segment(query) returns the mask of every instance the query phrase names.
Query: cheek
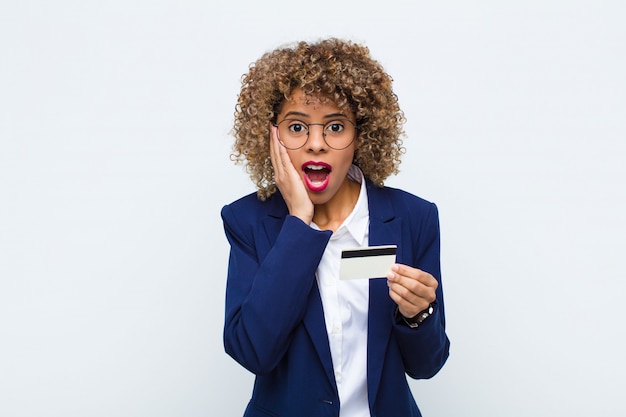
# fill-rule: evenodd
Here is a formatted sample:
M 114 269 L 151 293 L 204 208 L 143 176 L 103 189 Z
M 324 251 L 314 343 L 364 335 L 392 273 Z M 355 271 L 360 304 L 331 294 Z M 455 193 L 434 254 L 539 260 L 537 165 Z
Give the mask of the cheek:
M 298 154 L 297 150 L 287 150 L 287 153 L 291 162 L 291 163 L 294 167 L 295 168 L 299 170 L 300 169 L 299 164 L 303 162 L 302 161 L 298 162 L 299 160 Z
M 356 151 L 354 147 L 347 152 L 344 158 L 345 163 L 350 165 L 355 161 Z

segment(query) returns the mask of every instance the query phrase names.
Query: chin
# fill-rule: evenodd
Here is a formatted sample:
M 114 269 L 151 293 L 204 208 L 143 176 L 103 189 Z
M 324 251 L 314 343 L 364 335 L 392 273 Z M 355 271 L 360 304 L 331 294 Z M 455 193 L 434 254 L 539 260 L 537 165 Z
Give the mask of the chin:
M 309 190 L 308 193 L 310 199 L 314 205 L 321 205 L 326 203 L 332 199 L 332 195 L 330 193 L 326 192 L 327 190 L 322 191 L 318 192 L 314 192 Z

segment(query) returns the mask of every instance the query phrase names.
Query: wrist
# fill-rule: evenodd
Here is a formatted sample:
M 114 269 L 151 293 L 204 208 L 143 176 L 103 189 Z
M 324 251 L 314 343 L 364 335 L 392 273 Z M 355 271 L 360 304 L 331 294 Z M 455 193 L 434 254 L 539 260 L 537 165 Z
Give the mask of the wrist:
M 434 303 L 431 303 L 427 308 L 412 317 L 407 317 L 402 314 L 398 308 L 396 308 L 396 319 L 400 319 L 401 322 L 412 328 L 416 328 L 423 324 L 434 312 Z
M 310 225 L 312 221 L 313 217 L 313 211 L 314 213 L 313 207 L 289 207 L 289 214 L 298 218 L 308 225 Z

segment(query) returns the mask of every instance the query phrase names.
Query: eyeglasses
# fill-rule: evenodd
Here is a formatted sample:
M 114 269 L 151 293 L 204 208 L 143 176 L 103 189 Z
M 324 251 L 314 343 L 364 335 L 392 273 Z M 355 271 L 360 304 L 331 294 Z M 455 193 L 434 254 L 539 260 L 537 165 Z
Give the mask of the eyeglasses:
M 278 123 L 273 123 L 274 126 L 278 128 L 279 140 L 284 147 L 291 150 L 295 150 L 304 146 L 308 140 L 311 126 L 323 126 L 322 135 L 325 142 L 330 148 L 337 150 L 341 150 L 346 148 L 351 145 L 355 138 L 358 127 L 348 119 L 337 119 L 324 123 L 308 123 L 295 119 L 285 119 Z

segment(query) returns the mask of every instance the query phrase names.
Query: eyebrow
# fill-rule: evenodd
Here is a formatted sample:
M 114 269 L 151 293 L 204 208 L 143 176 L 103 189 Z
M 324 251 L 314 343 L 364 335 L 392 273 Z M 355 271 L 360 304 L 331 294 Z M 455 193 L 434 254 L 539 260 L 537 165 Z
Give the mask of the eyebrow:
M 290 116 L 295 116 L 299 117 L 310 118 L 311 117 L 307 114 L 302 112 L 293 111 L 289 111 L 291 112 L 286 113 L 284 117 L 286 118 Z M 339 117 L 348 119 L 348 117 L 343 113 L 331 113 L 333 114 L 328 114 L 322 117 L 325 119 L 329 119 Z

